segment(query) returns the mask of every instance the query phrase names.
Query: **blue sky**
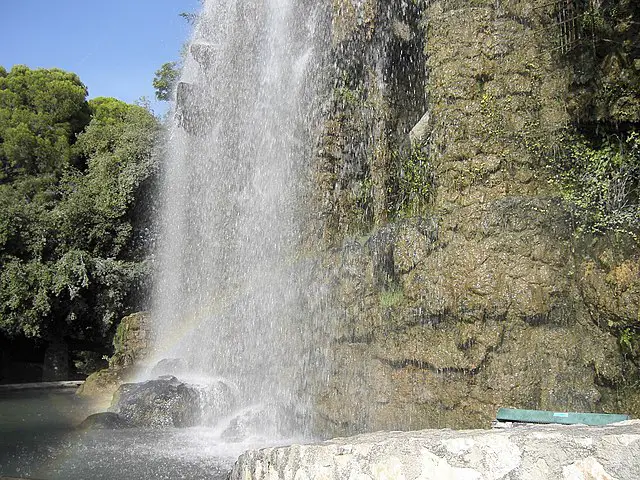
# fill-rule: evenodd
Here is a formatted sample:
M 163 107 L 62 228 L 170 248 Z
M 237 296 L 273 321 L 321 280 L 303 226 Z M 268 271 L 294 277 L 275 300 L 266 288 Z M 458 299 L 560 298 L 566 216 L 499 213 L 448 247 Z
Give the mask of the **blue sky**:
M 191 28 L 183 18 L 179 17 L 179 12 L 197 12 L 200 4 L 198 0 L 0 0 L 0 64 L 9 70 L 14 64 L 24 64 L 32 68 L 47 68 L 56 67 L 77 73 L 89 90 L 89 97 L 104 96 L 115 97 L 131 103 L 144 96 L 152 100 L 155 113 L 162 113 L 167 107 L 155 101 L 152 83 L 154 73 L 163 63 L 178 59 L 182 44 L 188 39 Z

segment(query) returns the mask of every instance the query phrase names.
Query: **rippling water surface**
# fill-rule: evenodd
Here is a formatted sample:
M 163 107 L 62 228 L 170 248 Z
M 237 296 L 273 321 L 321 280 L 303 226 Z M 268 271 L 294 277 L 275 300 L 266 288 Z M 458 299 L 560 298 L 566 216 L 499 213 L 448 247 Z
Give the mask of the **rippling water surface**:
M 69 390 L 50 391 L 0 392 L 0 476 L 24 477 L 44 480 L 179 479 L 224 479 L 238 455 L 253 445 L 248 443 L 220 444 L 216 430 L 203 428 L 179 429 L 130 429 L 81 431 L 77 427 L 87 415 L 102 410 L 104 406 L 94 404 L 76 396 Z

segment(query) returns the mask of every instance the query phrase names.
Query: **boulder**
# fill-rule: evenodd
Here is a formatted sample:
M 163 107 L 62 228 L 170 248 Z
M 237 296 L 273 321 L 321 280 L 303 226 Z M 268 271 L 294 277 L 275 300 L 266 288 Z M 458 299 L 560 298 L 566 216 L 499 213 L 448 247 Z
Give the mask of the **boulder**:
M 89 376 L 76 392 L 79 395 L 91 397 L 111 397 L 123 380 L 121 371 L 107 368 L 95 372 Z
M 235 389 L 222 380 L 218 380 L 205 386 L 199 387 L 201 405 L 203 418 L 202 419 L 203 424 L 210 426 L 214 426 L 218 424 L 220 420 L 231 415 L 233 411 L 237 408 L 237 399 Z
M 149 353 L 151 332 L 150 317 L 148 313 L 144 312 L 138 312 L 123 318 L 118 326 L 113 342 L 114 350 L 114 354 L 109 360 L 109 367 L 112 369 L 122 369 L 131 367 L 138 361 L 144 358 Z
M 375 479 L 434 480 L 478 480 L 485 479 L 542 480 L 633 479 L 640 478 L 640 420 L 599 427 L 547 425 L 517 427 L 505 430 L 473 430 L 469 431 L 431 430 L 408 432 L 382 432 L 338 439 L 316 444 L 261 449 L 246 452 L 237 460 L 229 480 L 294 479 L 316 480 L 346 479 L 371 480 Z
M 102 397 L 111 397 L 117 389 L 131 374 L 135 365 L 141 361 L 147 356 L 150 345 L 150 326 L 149 315 L 145 312 L 139 312 L 123 318 L 118 327 L 113 340 L 114 354 L 109 360 L 109 367 L 89 375 L 84 384 L 80 386 L 76 393 L 83 396 Z
M 221 438 L 226 442 L 234 443 L 237 442 L 242 442 L 260 435 L 264 435 L 269 436 L 277 432 L 277 421 L 274 414 L 264 407 L 251 407 L 244 410 L 232 419 L 222 433 Z
M 174 375 L 172 376 L 180 375 L 186 372 L 188 368 L 187 364 L 183 359 L 175 358 L 161 359 L 153 368 L 150 375 L 152 377 L 158 377 L 166 375 Z
M 272 404 L 273 405 L 254 405 L 243 410 L 237 415 L 231 419 L 228 425 L 221 434 L 221 438 L 225 441 L 230 443 L 239 442 L 260 438 L 284 438 L 292 436 L 296 432 L 300 432 L 302 428 L 302 424 L 300 416 L 296 413 L 295 408 Z
M 107 429 L 119 429 L 132 427 L 132 425 L 119 415 L 112 412 L 101 412 L 89 416 L 80 424 L 78 428 L 84 430 Z
M 202 420 L 200 395 L 196 387 L 180 382 L 176 377 L 165 376 L 158 379 L 140 383 L 123 384 L 115 393 L 110 411 L 118 414 L 131 425 L 139 427 L 188 427 L 198 425 Z

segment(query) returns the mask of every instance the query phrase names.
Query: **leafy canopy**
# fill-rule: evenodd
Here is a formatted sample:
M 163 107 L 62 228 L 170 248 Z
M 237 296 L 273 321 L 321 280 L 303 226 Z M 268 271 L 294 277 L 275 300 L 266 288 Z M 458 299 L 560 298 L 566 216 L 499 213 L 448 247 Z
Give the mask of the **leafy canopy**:
M 33 70 L 21 65 L 14 66 L 8 74 L 4 68 L 0 72 L 0 181 L 16 178 L 21 175 L 34 175 L 58 172 L 70 164 L 73 159 L 71 145 L 90 120 L 89 106 L 86 101 L 87 89 L 76 75 L 57 69 L 43 69 Z
M 155 72 L 155 76 L 153 80 L 153 86 L 156 91 L 155 94 L 157 99 L 163 101 L 169 101 L 176 83 L 179 78 L 180 72 L 179 62 L 166 62 Z
M 115 322 L 131 308 L 133 294 L 143 287 L 147 272 L 145 259 L 149 215 L 140 208 L 151 187 L 158 166 L 153 151 L 159 123 L 146 109 L 111 98 L 97 98 L 86 102 L 86 90 L 75 75 L 59 70 L 30 70 L 25 67 L 15 67 L 8 73 L 0 69 L 0 147 L 3 176 L 0 185 L 0 330 L 6 334 L 42 337 L 66 335 L 100 341 Z

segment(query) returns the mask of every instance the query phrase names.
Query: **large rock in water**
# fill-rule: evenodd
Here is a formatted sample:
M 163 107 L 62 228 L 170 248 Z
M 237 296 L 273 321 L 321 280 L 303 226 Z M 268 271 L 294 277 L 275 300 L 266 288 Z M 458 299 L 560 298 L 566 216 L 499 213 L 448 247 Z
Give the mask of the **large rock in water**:
M 138 383 L 128 383 L 121 385 L 114 395 L 110 411 L 118 414 L 120 418 L 130 426 L 145 427 L 189 427 L 203 424 L 210 426 L 214 426 L 223 418 L 229 415 L 236 407 L 236 399 L 233 388 L 223 381 L 218 380 L 206 385 L 194 385 L 185 383 L 173 376 L 167 375 L 154 380 Z
M 249 440 L 276 438 L 290 438 L 304 428 L 301 414 L 292 406 L 286 406 L 274 404 L 268 405 L 257 405 L 243 409 L 233 418 L 229 422 L 227 426 L 220 435 L 222 440 L 229 443 L 242 442 Z
M 202 415 L 200 395 L 195 387 L 181 382 L 175 377 L 167 376 L 159 379 L 135 384 L 122 384 L 114 396 L 111 411 L 117 413 L 120 417 L 133 426 L 144 427 L 188 427 L 198 425 L 201 421 Z
M 117 414 L 112 412 L 101 412 L 99 413 L 93 414 L 86 418 L 78 427 L 80 430 L 115 429 L 122 429 L 132 427 L 129 423 Z
M 381 480 L 385 479 L 410 480 L 554 480 L 628 480 L 640 478 L 640 421 L 632 421 L 614 425 L 599 427 L 545 425 L 489 431 L 473 430 L 469 431 L 429 430 L 413 432 L 382 432 L 332 440 L 319 444 L 272 448 L 246 452 L 238 460 L 230 476 L 230 480 L 321 480 Z

